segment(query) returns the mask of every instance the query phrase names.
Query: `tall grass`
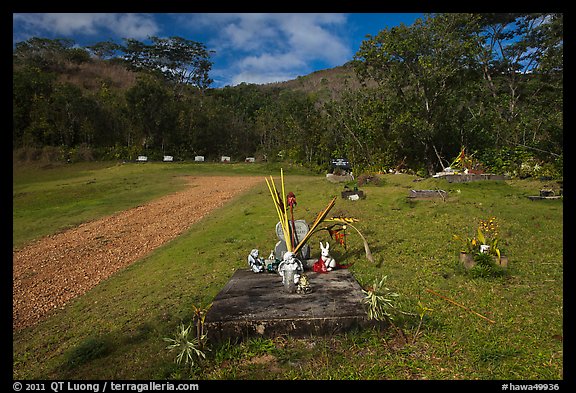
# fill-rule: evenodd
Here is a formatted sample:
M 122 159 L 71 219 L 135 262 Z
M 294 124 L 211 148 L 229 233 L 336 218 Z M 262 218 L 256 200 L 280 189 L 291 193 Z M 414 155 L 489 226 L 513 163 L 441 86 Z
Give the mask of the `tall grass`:
M 340 262 L 356 262 L 350 269 L 363 287 L 386 275 L 388 288 L 396 293 L 394 322 L 405 336 L 393 330 L 366 329 L 332 336 L 263 338 L 212 345 L 205 358 L 191 369 L 175 364 L 173 353 L 166 351 L 163 337 L 172 336 L 180 323 L 189 323 L 194 317 L 193 305 L 209 303 L 238 268 L 246 268 L 246 256 L 254 247 L 266 254 L 274 247 L 276 217 L 265 182 L 206 217 L 186 233 L 107 280 L 34 327 L 13 334 L 13 377 L 27 379 L 180 379 L 521 379 L 548 380 L 563 379 L 563 201 L 531 201 L 525 196 L 537 194 L 541 182 L 526 180 L 450 184 L 436 178 L 417 182 L 409 175 L 384 175 L 380 186 L 365 186 L 366 199 L 355 201 L 339 199 L 331 213 L 359 218 L 357 226 L 367 238 L 376 263 L 366 261 L 361 240 L 350 232 L 347 250 L 332 246 L 333 256 Z M 42 180 L 40 175 L 27 174 L 29 181 L 14 179 L 19 188 L 33 193 L 44 188 L 56 190 L 62 182 L 70 183 L 70 191 L 82 189 L 89 178 L 107 178 L 110 190 L 118 190 L 125 181 L 135 181 L 133 193 L 158 179 L 186 173 L 220 173 L 220 167 L 158 166 L 144 173 L 129 166 L 94 168 L 92 172 L 74 171 Z M 480 219 L 496 216 L 500 223 L 503 247 L 510 262 L 506 276 L 472 278 L 458 265 L 459 244 L 452 242 L 452 234 L 473 235 Z M 310 221 L 343 186 L 327 182 L 322 175 L 307 175 L 284 168 L 286 190 L 295 192 L 298 204 L 294 215 Z M 441 188 L 449 192 L 446 200 L 408 200 L 410 188 L 427 189 Z M 279 171 L 247 166 L 236 168 L 226 167 L 226 171 L 278 176 Z M 427 288 L 461 304 L 465 309 L 430 293 Z M 123 203 L 108 209 L 122 208 L 132 202 L 127 194 Z M 160 193 L 180 187 L 176 179 Z M 53 207 L 55 199 L 42 202 L 43 209 Z M 468 310 L 474 311 L 496 322 L 491 323 Z M 18 233 L 20 221 L 14 220 L 14 233 Z M 15 203 L 14 216 L 18 216 L 21 205 Z M 311 242 L 313 256 L 320 253 Z M 116 176 L 103 175 L 111 171 L 118 171 Z M 113 197 L 105 202 L 115 205 Z

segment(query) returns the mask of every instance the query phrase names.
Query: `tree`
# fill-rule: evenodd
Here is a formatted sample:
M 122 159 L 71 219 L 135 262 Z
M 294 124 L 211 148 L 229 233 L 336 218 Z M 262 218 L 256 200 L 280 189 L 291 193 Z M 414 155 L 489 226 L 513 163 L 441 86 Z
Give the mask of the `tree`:
M 151 36 L 152 45 L 146 44 L 134 39 L 125 39 L 125 46 L 121 48 L 124 53 L 124 59 L 133 69 L 146 71 L 163 75 L 169 81 L 173 82 L 178 89 L 183 85 L 191 85 L 203 90 L 207 89 L 213 81 L 208 76 L 213 63 L 208 59 L 213 52 L 208 50 L 204 44 L 179 37 L 161 38 Z
M 477 17 L 467 14 L 442 14 L 438 15 L 427 15 L 424 20 L 419 19 L 410 27 L 403 25 L 384 30 L 364 41 L 355 56 L 355 68 L 362 79 L 374 79 L 388 94 L 386 99 L 391 101 L 395 116 L 391 120 L 389 127 L 399 134 L 405 136 L 406 145 L 411 144 L 412 157 L 425 162 L 429 172 L 433 172 L 436 166 L 438 151 L 450 154 L 458 149 L 459 124 L 453 124 L 455 108 L 448 104 L 458 100 L 453 96 L 459 93 L 461 89 L 476 71 L 473 60 L 477 49 L 474 38 Z M 413 142 L 417 143 L 420 147 L 415 149 Z
M 159 147 L 163 150 L 169 132 L 173 127 L 175 120 L 172 109 L 172 97 L 169 92 L 160 81 L 153 77 L 148 75 L 141 75 L 135 86 L 126 91 L 127 108 L 136 132 L 136 139 L 144 150 L 150 147 Z
M 122 46 L 109 40 L 109 41 L 98 42 L 98 43 L 85 47 L 98 58 L 103 60 L 113 58 L 117 56 L 120 52 L 122 50 Z
M 479 46 L 483 48 L 478 59 L 483 71 L 485 96 L 483 102 L 492 119 L 496 146 L 531 145 L 541 151 L 543 146 L 537 147 L 542 142 L 556 154 L 562 153 L 561 136 L 562 124 L 561 117 L 562 109 L 563 53 L 562 14 L 482 14 L 479 22 L 481 29 L 478 35 Z M 555 142 L 555 147 L 549 144 L 551 137 Z
M 89 55 L 86 50 L 82 48 L 74 47 L 75 43 L 72 39 L 51 39 L 34 37 L 25 41 L 16 43 L 13 53 L 13 60 L 15 64 L 24 64 L 34 66 L 46 71 L 61 71 L 68 63 L 79 64 L 86 62 L 90 60 Z
M 46 127 L 46 114 L 44 110 L 40 110 L 40 108 L 47 108 L 47 103 L 52 93 L 54 87 L 56 74 L 43 72 L 37 67 L 25 65 L 13 71 L 13 83 L 12 87 L 13 93 L 13 148 L 38 145 L 42 145 L 43 141 L 39 137 L 39 132 L 33 131 Z

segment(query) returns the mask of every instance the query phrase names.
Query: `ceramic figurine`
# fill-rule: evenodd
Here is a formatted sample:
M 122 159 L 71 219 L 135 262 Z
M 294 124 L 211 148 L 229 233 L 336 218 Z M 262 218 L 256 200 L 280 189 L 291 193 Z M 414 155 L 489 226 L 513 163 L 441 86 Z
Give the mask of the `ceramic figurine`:
M 259 250 L 257 249 L 253 249 L 250 253 L 248 257 L 248 263 L 250 268 L 254 273 L 258 273 L 264 271 L 265 267 L 266 269 L 265 263 L 263 258 L 259 257 Z
M 301 261 L 297 258 L 293 252 L 286 252 L 283 257 L 283 259 L 278 266 L 278 272 L 282 278 L 282 281 L 285 288 L 289 293 L 294 293 L 296 290 L 296 284 L 298 284 L 301 275 L 304 269 Z
M 325 247 L 320 241 L 321 255 L 321 256 L 318 262 L 320 262 L 321 261 L 324 265 L 326 271 L 332 271 L 335 267 L 336 269 L 337 265 L 335 259 L 330 256 L 330 245 L 327 241 Z
M 309 283 L 309 281 L 307 275 L 303 273 L 304 274 L 301 274 L 300 278 L 296 287 L 296 293 L 301 294 L 307 294 L 312 292 L 312 289 Z

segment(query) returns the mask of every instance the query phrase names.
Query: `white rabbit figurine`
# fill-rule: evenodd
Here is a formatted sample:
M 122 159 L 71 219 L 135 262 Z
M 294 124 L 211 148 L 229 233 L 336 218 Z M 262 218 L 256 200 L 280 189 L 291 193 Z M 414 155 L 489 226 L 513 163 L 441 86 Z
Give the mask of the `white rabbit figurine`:
M 337 265 L 335 259 L 330 256 L 329 247 L 330 249 L 330 245 L 327 241 L 325 246 L 323 246 L 322 242 L 320 242 L 321 254 L 321 259 L 326 267 L 326 270 L 329 271 L 333 270 Z

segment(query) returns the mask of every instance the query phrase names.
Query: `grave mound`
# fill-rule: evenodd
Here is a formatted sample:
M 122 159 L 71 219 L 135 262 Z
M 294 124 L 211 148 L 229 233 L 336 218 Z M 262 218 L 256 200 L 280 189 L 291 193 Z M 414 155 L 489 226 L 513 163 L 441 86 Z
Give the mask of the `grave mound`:
M 238 269 L 229 281 L 214 299 L 212 306 L 205 319 L 205 327 L 209 339 L 214 342 L 220 342 L 227 339 L 234 341 L 242 340 L 251 337 L 274 337 L 280 335 L 299 337 L 314 335 L 328 335 L 346 331 L 355 328 L 373 326 L 373 322 L 368 319 L 364 303 L 364 296 L 360 285 L 348 269 L 340 269 L 326 273 L 306 271 L 312 290 L 311 294 L 286 293 L 278 274 L 272 273 L 257 273 L 244 269 Z

